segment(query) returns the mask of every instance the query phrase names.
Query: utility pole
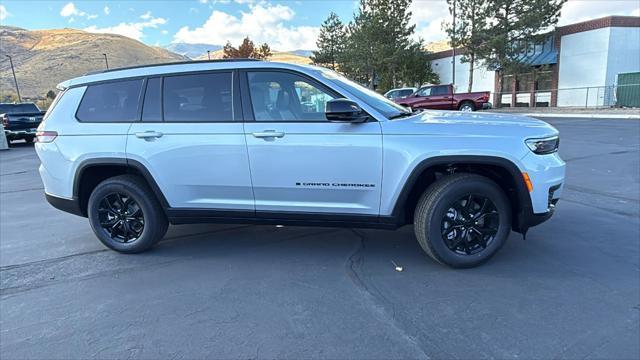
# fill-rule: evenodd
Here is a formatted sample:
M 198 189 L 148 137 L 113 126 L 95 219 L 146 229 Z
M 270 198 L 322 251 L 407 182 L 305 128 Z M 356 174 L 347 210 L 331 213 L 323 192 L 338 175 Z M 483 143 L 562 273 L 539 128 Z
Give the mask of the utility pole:
M 8 58 L 9 58 L 11 68 L 13 76 L 19 102 L 22 102 L 17 80 L 14 67 L 12 60 L 12 57 L 8 55 L 5 56 Z
M 210 51 L 211 50 L 207 50 L 208 60 L 211 60 Z
M 453 12 L 452 10 L 453 19 L 452 24 L 453 22 L 453 31 L 452 52 L 452 86 L 455 93 L 455 76 L 456 50 L 455 43 L 456 33 L 455 35 L 456 27 L 456 0 L 453 0 Z
M 108 62 L 107 55 L 106 53 L 101 54 L 104 56 L 105 63 L 106 65 L 106 69 L 109 70 L 109 66 Z

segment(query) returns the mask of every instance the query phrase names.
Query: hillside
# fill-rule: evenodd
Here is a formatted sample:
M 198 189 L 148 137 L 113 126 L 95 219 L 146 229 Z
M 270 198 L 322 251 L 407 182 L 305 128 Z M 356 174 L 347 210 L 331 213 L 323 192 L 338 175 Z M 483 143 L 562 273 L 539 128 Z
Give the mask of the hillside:
M 269 61 L 290 63 L 306 65 L 307 64 L 311 64 L 311 59 L 307 57 L 302 56 L 289 52 L 280 52 L 274 51 L 272 56 L 268 59 Z M 221 59 L 223 56 L 223 50 L 218 50 L 211 53 L 211 59 Z M 204 54 L 194 59 L 197 60 L 208 60 L 207 54 Z
M 180 55 L 186 56 L 193 59 L 201 56 L 208 51 L 215 51 L 219 50 L 224 47 L 220 45 L 202 44 L 174 43 L 172 43 L 164 47 L 166 49 Z
M 22 97 L 31 97 L 44 96 L 48 90 L 52 90 L 61 81 L 93 71 L 106 69 L 103 53 L 107 54 L 110 68 L 152 63 L 181 61 L 189 59 L 165 49 L 149 46 L 127 37 L 110 34 L 97 34 L 74 29 L 39 30 L 33 31 L 12 27 L 0 26 L 0 53 L 12 56 Z M 9 61 L 3 55 L 0 61 L 0 94 L 15 93 Z

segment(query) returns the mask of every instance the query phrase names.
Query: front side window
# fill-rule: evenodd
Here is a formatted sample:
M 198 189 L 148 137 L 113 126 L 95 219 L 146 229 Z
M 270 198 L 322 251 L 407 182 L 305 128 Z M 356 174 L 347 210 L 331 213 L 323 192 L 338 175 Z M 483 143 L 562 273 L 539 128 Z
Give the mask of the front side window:
M 163 100 L 164 122 L 210 122 L 233 121 L 232 92 L 232 73 L 208 73 L 165 77 L 163 81 Z
M 419 90 L 418 89 L 417 95 L 420 96 L 429 96 L 431 95 L 432 87 L 425 87 L 427 88 L 423 88 Z
M 143 80 L 127 80 L 123 81 L 113 82 L 103 84 L 89 85 L 86 90 L 77 112 L 77 116 L 78 120 L 88 122 L 132 122 L 138 120 L 138 112 L 141 88 Z
M 260 71 L 260 72 L 248 72 L 249 91 L 255 121 L 325 121 L 325 107 L 327 102 L 335 97 L 312 83 L 303 77 L 292 73 Z

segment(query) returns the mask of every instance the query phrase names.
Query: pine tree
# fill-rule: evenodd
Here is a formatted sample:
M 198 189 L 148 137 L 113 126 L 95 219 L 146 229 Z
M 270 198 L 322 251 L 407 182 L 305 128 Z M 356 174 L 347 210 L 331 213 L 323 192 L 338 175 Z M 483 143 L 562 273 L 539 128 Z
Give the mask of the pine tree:
M 313 54 L 310 58 L 314 64 L 329 67 L 334 70 L 337 69 L 338 59 L 344 49 L 345 37 L 345 30 L 344 25 L 336 13 L 331 12 L 327 19 L 323 22 L 318 39 L 316 43 L 318 50 L 313 52 Z
M 495 68 L 508 73 L 515 73 L 527 65 L 519 62 L 519 57 L 537 43 L 541 42 L 549 31 L 557 25 L 562 7 L 567 0 L 488 0 L 488 25 L 490 29 L 485 44 L 489 50 L 480 55 L 488 67 Z
M 408 8 L 412 0 L 361 0 L 359 9 L 354 18 L 347 28 L 347 43 L 344 51 L 339 60 L 340 69 L 355 80 L 366 83 L 371 88 L 378 86 L 382 91 L 397 86 L 401 83 L 419 83 L 434 77 L 421 42 L 412 41 L 411 37 L 415 30 L 415 25 L 410 25 L 411 13 Z
M 455 48 L 463 48 L 464 52 L 460 61 L 469 63 L 468 92 L 472 92 L 474 71 L 477 63 L 476 59 L 488 56 L 490 52 L 487 46 L 488 40 L 488 36 L 492 30 L 489 26 L 489 0 L 447 0 L 450 12 L 453 14 L 455 9 L 456 22 L 454 27 L 452 22 L 446 24 L 445 29 L 451 41 L 451 46 Z

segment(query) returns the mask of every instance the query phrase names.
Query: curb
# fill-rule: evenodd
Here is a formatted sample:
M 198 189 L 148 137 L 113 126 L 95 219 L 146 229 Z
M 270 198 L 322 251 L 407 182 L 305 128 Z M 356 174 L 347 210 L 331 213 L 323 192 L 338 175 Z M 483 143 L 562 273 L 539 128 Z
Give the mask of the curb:
M 517 114 L 530 117 L 557 118 L 576 118 L 599 119 L 625 119 L 640 120 L 640 114 L 587 114 L 573 113 L 569 114 L 565 113 L 519 113 Z

